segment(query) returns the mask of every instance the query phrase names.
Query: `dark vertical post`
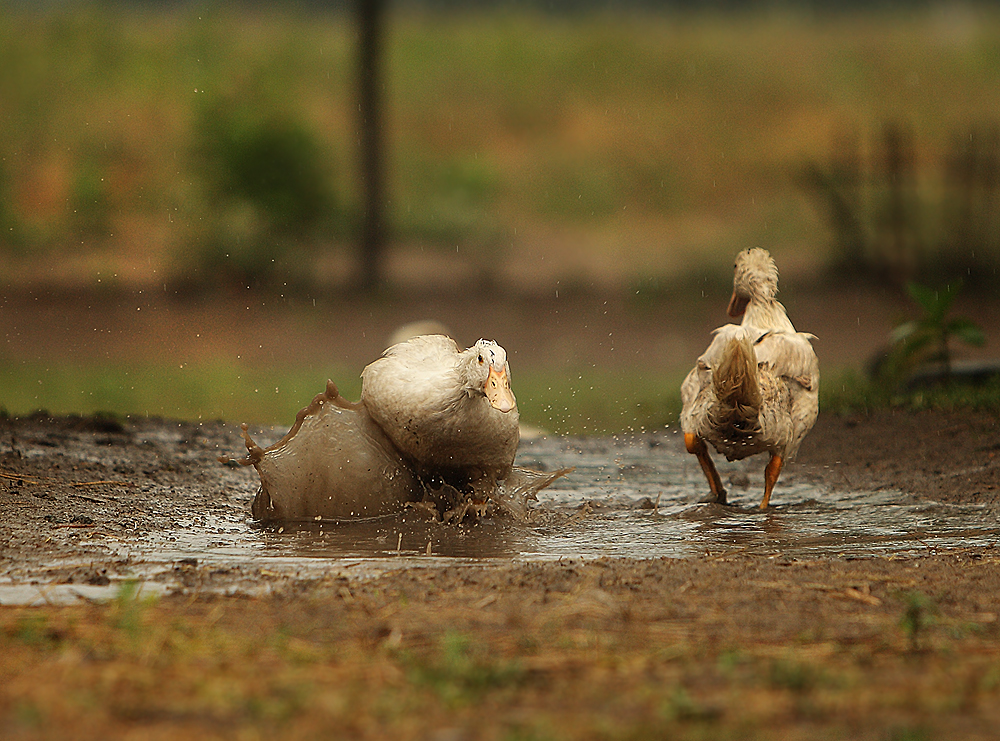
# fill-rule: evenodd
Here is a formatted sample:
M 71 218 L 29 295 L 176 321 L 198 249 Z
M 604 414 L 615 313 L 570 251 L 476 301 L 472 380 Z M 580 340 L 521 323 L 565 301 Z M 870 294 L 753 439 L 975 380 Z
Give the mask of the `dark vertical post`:
M 357 0 L 359 29 L 358 66 L 358 99 L 360 142 L 360 161 L 363 211 L 360 240 L 361 288 L 368 293 L 376 291 L 382 280 L 382 256 L 385 242 L 382 155 L 382 124 L 380 100 L 381 76 L 380 72 L 381 46 L 385 0 Z

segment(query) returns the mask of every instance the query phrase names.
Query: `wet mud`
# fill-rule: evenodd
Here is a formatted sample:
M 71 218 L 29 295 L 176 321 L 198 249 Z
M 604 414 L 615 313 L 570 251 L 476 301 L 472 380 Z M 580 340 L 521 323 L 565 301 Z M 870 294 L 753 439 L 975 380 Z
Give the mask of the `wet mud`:
M 673 429 L 627 438 L 546 438 L 522 443 L 517 463 L 545 471 L 573 465 L 577 470 L 542 493 L 526 526 L 497 516 L 457 527 L 431 521 L 415 510 L 352 522 L 260 527 L 251 522 L 250 506 L 260 482 L 252 470 L 220 463 L 219 457 L 239 453 L 242 433 L 237 424 L 40 416 L 0 420 L 0 604 L 110 595 L 124 579 L 137 579 L 162 592 L 200 590 L 260 594 L 304 580 L 333 577 L 368 578 L 403 569 L 487 564 L 502 569 L 579 557 L 633 559 L 677 558 L 691 563 L 722 556 L 807 559 L 918 558 L 944 552 L 989 553 L 1000 537 L 1000 440 L 996 418 L 985 414 L 885 413 L 847 418 L 823 415 L 795 461 L 786 468 L 767 513 L 758 511 L 763 460 L 719 465 L 735 506 L 697 505 L 705 483 L 693 457 L 685 455 L 680 435 Z M 271 444 L 285 429 L 250 429 L 255 438 Z

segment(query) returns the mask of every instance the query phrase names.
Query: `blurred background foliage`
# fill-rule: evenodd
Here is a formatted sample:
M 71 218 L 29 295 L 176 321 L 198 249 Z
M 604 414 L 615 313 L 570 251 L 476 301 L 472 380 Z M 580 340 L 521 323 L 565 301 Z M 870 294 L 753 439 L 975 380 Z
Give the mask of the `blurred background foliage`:
M 673 296 L 715 300 L 730 281 L 732 254 L 748 245 L 766 246 L 779 261 L 785 291 L 865 286 L 894 292 L 904 320 L 909 282 L 938 286 L 962 278 L 966 294 L 996 302 L 1000 289 L 1000 13 L 991 4 L 770 2 L 487 2 L 401 0 L 387 5 L 384 45 L 386 212 L 389 239 L 383 303 L 401 300 L 399 290 L 460 293 L 483 289 L 515 302 L 536 295 L 626 295 L 630 311 L 661 322 L 656 309 Z M 5 293 L 59 291 L 163 292 L 175 297 L 272 292 L 287 300 L 346 293 L 355 280 L 362 197 L 359 186 L 354 4 L 339 2 L 0 2 L 0 162 L 0 288 Z M 552 368 L 524 369 L 524 406 L 553 410 L 569 431 L 616 413 L 600 387 L 639 396 L 618 428 L 670 420 L 680 378 L 695 354 L 652 364 L 669 380 L 660 392 L 636 381 L 649 367 L 611 379 L 594 365 L 573 389 L 560 390 Z M 0 402 L 15 410 L 33 403 L 65 408 L 96 386 L 124 391 L 123 369 L 57 396 L 40 396 L 30 388 L 48 358 L 21 360 L 8 337 L 8 390 Z M 142 400 L 109 399 L 115 409 L 135 410 Z M 243 378 L 243 364 L 229 357 L 229 378 Z M 225 376 L 208 361 L 203 383 Z M 168 402 L 162 413 L 192 414 Z
M 594 3 L 408 3 L 389 4 L 385 42 L 389 227 L 393 243 L 452 251 L 458 245 L 497 273 L 517 249 L 538 249 L 554 228 L 595 233 L 576 249 L 597 252 L 609 232 L 629 248 L 628 279 L 712 264 L 745 243 L 764 243 L 819 275 L 849 275 L 893 282 L 961 273 L 970 287 L 995 283 L 1000 251 L 997 187 L 1000 92 L 1000 15 L 987 6 L 904 4 L 872 10 L 833 11 L 820 4 L 676 3 L 671 8 L 636 2 L 618 10 Z M 11 71 L 0 83 L 3 135 L 0 139 L 0 252 L 13 281 L 18 261 L 58 253 L 64 273 L 43 278 L 82 280 L 109 259 L 133 265 L 134 280 L 200 282 L 227 274 L 234 282 L 329 281 L 321 265 L 331 255 L 350 255 L 358 223 L 353 17 L 344 4 L 30 3 L 7 1 L 0 17 L 0 62 Z

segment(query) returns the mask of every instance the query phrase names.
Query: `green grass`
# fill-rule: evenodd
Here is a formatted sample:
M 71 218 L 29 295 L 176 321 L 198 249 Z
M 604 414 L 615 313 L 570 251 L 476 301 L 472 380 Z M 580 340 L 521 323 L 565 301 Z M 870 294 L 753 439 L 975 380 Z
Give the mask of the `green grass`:
M 292 425 L 297 411 L 325 388 L 325 379 L 306 371 L 249 368 L 220 361 L 201 365 L 165 366 L 158 364 L 62 366 L 52 367 L 34 364 L 0 364 L 0 405 L 10 414 L 21 415 L 44 409 L 52 414 L 88 414 L 103 412 L 119 415 L 151 416 L 187 420 L 218 419 L 234 422 Z M 333 373 L 343 395 L 351 400 L 359 397 L 360 383 L 356 372 Z
M 215 420 L 291 426 L 296 413 L 324 389 L 325 380 L 313 370 L 278 368 L 252 368 L 220 362 L 180 367 L 151 364 L 66 366 L 0 363 L 0 408 L 13 415 L 24 415 L 40 409 L 55 414 L 109 413 L 120 416 L 152 416 L 183 420 Z M 636 371 L 589 368 L 573 372 L 525 370 L 517 373 L 515 388 L 522 422 L 553 434 L 568 435 L 619 434 L 654 430 L 677 424 L 680 408 L 680 385 L 684 375 L 650 376 Z M 911 392 L 891 391 L 869 381 L 855 371 L 835 371 L 825 375 L 820 387 L 820 407 L 825 413 L 842 414 L 892 408 L 907 409 L 969 409 L 1000 412 L 1000 380 L 978 385 L 952 384 Z M 328 372 L 346 399 L 355 400 L 361 395 L 358 370 L 345 368 Z
M 151 364 L 129 365 L 47 366 L 35 364 L 0 364 L 0 408 L 16 416 L 42 409 L 54 414 L 91 414 L 99 412 L 123 416 L 154 416 L 185 420 L 219 419 L 232 422 L 291 425 L 298 410 L 324 389 L 325 380 L 313 370 L 247 367 L 220 362 L 180 367 Z M 677 420 L 680 379 L 640 378 L 637 374 L 592 369 L 575 373 L 519 372 L 515 390 L 522 421 L 556 434 L 609 434 L 658 428 Z M 328 372 L 346 399 L 355 400 L 360 396 L 359 371 L 345 368 Z
M 519 371 L 516 378 L 516 392 L 522 421 L 556 434 L 616 434 L 658 429 L 677 422 L 680 409 L 680 385 L 684 375 L 665 376 L 645 376 L 639 371 L 613 370 L 590 368 L 572 372 L 546 372 Z
M 844 371 L 832 374 L 822 380 L 820 392 L 821 410 L 831 413 L 842 414 L 892 408 L 913 411 L 926 409 L 949 410 L 973 410 L 1000 413 L 1000 378 L 977 384 L 959 382 L 945 383 L 911 391 L 887 387 L 864 377 L 856 371 Z

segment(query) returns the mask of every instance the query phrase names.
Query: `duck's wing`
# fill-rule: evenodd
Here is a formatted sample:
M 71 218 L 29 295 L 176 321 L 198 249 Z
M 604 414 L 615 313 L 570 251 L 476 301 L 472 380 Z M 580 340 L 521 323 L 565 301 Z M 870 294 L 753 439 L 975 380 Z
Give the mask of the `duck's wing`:
M 396 362 L 413 368 L 427 365 L 440 366 L 449 362 L 453 363 L 460 351 L 456 342 L 449 336 L 438 334 L 420 335 L 390 346 L 383 353 L 383 358 L 393 358 Z
M 749 334 L 752 342 L 756 342 L 762 331 L 734 324 L 727 324 L 713 330 L 713 340 L 703 354 L 699 357 L 697 365 L 700 366 L 704 365 L 710 369 L 716 367 L 732 339 L 741 340 L 745 335 Z
M 794 457 L 804 437 L 817 421 L 819 407 L 818 389 L 819 385 L 819 364 L 811 343 L 814 336 L 806 333 L 768 332 L 760 337 L 756 349 L 759 365 L 770 369 L 788 388 L 788 407 L 780 415 L 784 420 L 781 426 L 787 436 L 783 451 L 784 457 L 789 460 Z
M 448 422 L 447 412 L 456 396 L 462 393 L 457 364 L 459 357 L 458 345 L 451 339 L 440 334 L 417 337 L 389 348 L 381 358 L 368 365 L 362 373 L 361 401 L 375 421 L 403 453 L 415 460 L 424 460 L 424 449 L 436 445 L 433 433 L 439 429 L 443 419 Z
M 775 331 L 768 331 L 760 335 L 755 342 L 755 351 L 759 365 L 768 367 L 775 375 L 797 384 L 807 391 L 818 391 L 819 375 L 819 366 L 817 357 L 811 343 L 814 336 L 807 333 Z

